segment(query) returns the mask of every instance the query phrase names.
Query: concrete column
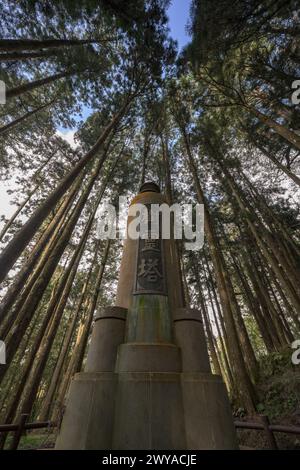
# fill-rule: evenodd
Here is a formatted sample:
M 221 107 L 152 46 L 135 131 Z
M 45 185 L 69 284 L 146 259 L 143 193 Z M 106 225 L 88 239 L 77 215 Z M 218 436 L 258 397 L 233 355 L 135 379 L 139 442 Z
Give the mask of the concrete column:
M 56 442 L 56 449 L 82 449 L 95 450 L 112 448 L 113 425 L 115 408 L 115 400 L 117 385 L 117 376 L 114 371 L 117 356 L 118 346 L 124 341 L 125 323 L 127 310 L 120 307 L 108 307 L 97 311 L 92 336 L 84 372 L 75 375 L 70 387 L 66 408 L 59 435 Z
M 201 317 L 201 313 L 199 310 L 187 308 L 180 308 L 175 310 L 173 317 L 174 325 L 175 343 L 181 348 L 182 364 L 182 372 L 211 372 L 204 331 Z
M 56 450 L 104 450 L 112 447 L 112 441 L 116 391 L 117 387 L 117 375 L 112 373 L 88 373 L 84 372 L 75 375 L 71 384 L 65 412 L 55 447 Z
M 121 306 L 128 309 L 132 305 L 133 297 L 133 289 L 136 272 L 137 253 L 138 245 L 138 240 L 132 240 L 128 238 L 125 242 L 124 245 L 117 290 L 116 305 Z M 177 258 L 175 254 L 175 242 L 172 238 L 171 240 L 163 240 L 163 248 L 166 273 L 167 290 L 169 306 L 171 311 L 178 307 L 183 307 L 184 303 L 182 282 L 180 278 L 180 272 Z M 146 184 L 140 193 L 132 200 L 131 205 L 139 203 L 144 205 L 155 204 L 166 204 L 166 199 L 164 195 L 159 192 L 159 188 L 154 189 L 156 185 L 148 185 Z M 133 218 L 129 216 L 128 223 L 130 223 Z
M 96 316 L 85 368 L 85 372 L 114 372 L 118 347 L 124 341 L 125 325 L 127 309 L 119 307 L 106 307 L 105 309 L 100 309 Z

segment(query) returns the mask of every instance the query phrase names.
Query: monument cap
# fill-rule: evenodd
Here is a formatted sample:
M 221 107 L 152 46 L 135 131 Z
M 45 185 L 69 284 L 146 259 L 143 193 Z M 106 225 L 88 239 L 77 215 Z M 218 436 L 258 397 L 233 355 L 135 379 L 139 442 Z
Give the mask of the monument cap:
M 141 185 L 140 189 L 140 193 L 149 192 L 161 193 L 160 192 L 160 188 L 156 183 L 149 181 L 151 182 L 146 182 Z

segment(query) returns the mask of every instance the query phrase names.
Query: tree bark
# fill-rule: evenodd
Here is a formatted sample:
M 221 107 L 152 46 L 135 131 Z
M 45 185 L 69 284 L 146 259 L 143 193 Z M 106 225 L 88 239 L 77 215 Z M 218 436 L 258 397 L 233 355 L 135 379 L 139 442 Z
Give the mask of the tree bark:
M 57 187 L 33 214 L 3 251 L 0 256 L 0 282 L 2 282 L 24 249 L 30 241 L 42 223 L 61 198 L 70 187 L 74 180 L 99 151 L 113 128 L 115 128 L 125 113 L 132 99 L 132 97 L 123 104 L 119 111 L 105 128 L 94 145 L 90 150 L 63 179 Z M 104 162 L 105 158 L 101 161 L 101 167 Z
M 191 153 L 189 142 L 185 129 L 181 128 L 182 135 L 186 150 L 186 157 L 192 174 L 198 201 L 198 202 L 204 206 L 205 231 L 214 267 L 217 284 L 222 306 L 224 317 L 227 327 L 228 340 L 230 360 L 233 369 L 233 373 L 240 387 L 240 398 L 249 413 L 254 412 L 257 399 L 255 390 L 247 372 L 243 356 L 240 347 L 227 289 L 224 273 L 225 269 L 224 262 L 207 205 L 198 175 L 197 168 Z
M 19 313 L 18 323 L 13 326 L 6 339 L 6 351 L 7 363 L 10 362 L 15 353 L 23 333 L 26 329 L 39 302 L 52 276 L 67 245 L 76 224 L 90 193 L 103 165 L 104 155 L 103 158 L 99 159 L 88 182 L 87 186 L 83 191 L 81 196 L 66 226 L 62 235 L 51 253 L 49 253 L 49 257 L 41 273 L 36 281 Z M 0 381 L 7 369 L 7 365 L 4 365 L 0 370 Z
M 218 375 L 222 375 L 220 365 L 215 347 L 214 339 L 210 324 L 209 315 L 207 311 L 207 308 L 202 290 L 199 274 L 197 268 L 193 262 L 193 269 L 195 277 L 197 281 L 197 285 L 198 297 L 200 304 L 202 315 L 204 322 L 206 332 L 206 336 L 212 362 L 214 373 Z
M 84 311 L 86 306 L 87 312 L 81 324 L 77 333 L 77 337 L 74 350 L 71 357 L 66 371 L 64 375 L 64 378 L 59 390 L 56 406 L 52 413 L 52 419 L 57 420 L 62 414 L 64 406 L 64 401 L 69 383 L 74 373 L 80 372 L 89 335 L 93 319 L 94 312 L 96 307 L 100 291 L 105 268 L 107 262 L 111 241 L 107 240 L 102 258 L 101 264 L 98 265 L 95 274 L 95 287 L 91 297 L 86 299 L 83 309 Z
M 19 52 L 15 51 L 3 53 L 0 53 L 0 62 L 15 61 L 21 61 L 29 59 L 35 59 L 51 57 L 51 56 L 58 55 L 59 51 L 59 50 L 55 49 L 42 50 L 35 52 L 36 51 L 28 52 Z
M 90 280 L 92 271 L 94 268 L 97 257 L 99 243 L 97 243 L 96 246 L 94 257 L 85 280 L 73 318 L 67 330 L 65 338 L 57 360 L 53 374 L 52 374 L 50 383 L 47 389 L 47 393 L 43 401 L 41 409 L 39 412 L 39 421 L 46 421 L 49 417 L 50 410 L 52 405 L 59 380 L 61 376 L 62 370 L 68 350 L 70 346 L 71 340 L 75 330 L 78 319 L 80 314 L 83 301 L 86 295 Z
M 65 78 L 71 75 L 77 73 L 74 71 L 62 71 L 64 72 L 57 73 L 55 74 L 42 79 L 40 79 L 20 85 L 10 89 L 7 89 L 6 94 L 6 99 L 7 101 L 11 99 L 21 95 L 25 93 L 36 89 L 40 87 L 58 80 L 62 78 Z
M 17 217 L 26 205 L 30 200 L 40 186 L 40 184 L 37 184 L 29 193 L 22 203 L 21 203 L 8 221 L 3 228 L 0 234 L 0 242 L 2 242 L 3 238 Z M 33 176 L 33 179 L 36 179 L 40 174 L 53 157 L 55 156 L 55 152 L 50 155 Z
M 48 327 L 43 336 L 43 339 L 37 352 L 34 362 L 34 366 L 31 370 L 24 392 L 24 396 L 21 408 L 21 413 L 31 413 L 34 402 L 51 349 L 64 311 L 81 258 L 84 251 L 90 228 L 88 223 L 86 227 L 79 243 L 74 253 L 71 261 L 66 271 L 63 275 L 56 291 L 56 295 L 52 299 L 48 306 L 46 316 L 52 321 L 48 323 Z
M 258 148 L 258 150 L 270 160 L 271 160 L 274 165 L 283 172 L 290 178 L 299 186 L 300 186 L 300 178 L 292 172 L 285 166 L 283 165 L 269 152 L 259 143 L 257 139 L 255 139 L 249 130 L 242 127 L 246 131 L 250 141 L 254 146 Z
M 45 247 L 59 234 L 66 217 L 76 194 L 82 182 L 82 178 L 79 177 L 72 187 L 69 193 L 61 205 L 31 252 L 28 258 L 13 283 L 9 288 L 0 305 L 0 318 L 2 325 L 4 320 L 7 316 L 12 306 L 20 295 L 21 292 L 31 274 L 33 282 L 34 277 L 32 276 L 34 268 L 40 257 L 45 250 Z M 1 328 L 1 337 L 5 337 L 6 335 Z M 31 286 L 26 286 L 30 290 Z M 48 246 L 46 253 L 48 252 Z M 34 271 L 37 273 L 40 271 Z
M 0 135 L 2 135 L 8 131 L 14 128 L 24 121 L 28 118 L 34 115 L 40 111 L 46 108 L 55 102 L 54 101 L 53 99 L 51 102 L 47 103 L 44 105 L 38 107 L 22 116 L 5 125 L 0 128 Z
M 0 39 L 0 51 L 19 51 L 30 50 L 34 51 L 46 48 L 58 48 L 67 46 L 86 45 L 84 44 L 98 43 L 106 40 L 96 39 L 84 40 L 74 39 L 70 40 L 66 39 L 46 39 L 42 40 L 32 39 Z
M 261 123 L 267 126 L 275 131 L 279 135 L 296 148 L 300 151 L 300 137 L 294 132 L 290 130 L 286 127 L 278 123 L 273 119 L 257 110 L 255 107 L 249 106 L 248 105 L 244 107 L 250 111 L 253 115 L 257 117 Z

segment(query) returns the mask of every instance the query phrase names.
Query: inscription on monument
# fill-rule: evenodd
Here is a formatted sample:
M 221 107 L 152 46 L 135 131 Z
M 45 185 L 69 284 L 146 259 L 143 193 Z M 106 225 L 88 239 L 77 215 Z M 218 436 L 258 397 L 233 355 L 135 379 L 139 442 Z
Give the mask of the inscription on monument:
M 149 216 L 148 220 L 149 224 L 148 239 L 138 239 L 138 245 L 137 264 L 136 268 L 135 287 L 133 294 L 135 295 L 148 293 L 149 294 L 167 295 L 164 263 L 163 242 L 161 238 L 157 239 L 151 239 L 150 230 L 150 210 L 147 206 Z

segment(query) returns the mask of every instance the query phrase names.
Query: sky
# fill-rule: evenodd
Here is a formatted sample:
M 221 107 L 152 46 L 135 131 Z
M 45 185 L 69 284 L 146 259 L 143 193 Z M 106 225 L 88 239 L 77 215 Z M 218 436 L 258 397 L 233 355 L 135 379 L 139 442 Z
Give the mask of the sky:
M 185 30 L 189 15 L 189 11 L 191 0 L 173 0 L 168 10 L 170 36 L 178 42 L 179 52 L 190 40 L 190 39 Z M 16 209 L 15 206 L 10 205 L 10 198 L 12 197 L 7 194 L 7 189 L 11 189 L 14 185 L 14 181 L 9 181 L 5 182 L 1 182 L 0 191 L 0 215 L 4 215 L 9 218 Z M 59 135 L 67 141 L 74 147 L 74 136 L 75 130 L 59 128 L 58 131 Z M 83 111 L 83 118 L 86 119 L 91 111 L 87 109 Z M 3 225 L 0 221 L 0 230 Z
M 170 31 L 171 36 L 178 41 L 179 51 L 183 47 L 191 40 L 185 31 L 187 22 L 189 17 L 189 12 L 191 0 L 172 0 L 172 3 L 168 11 Z
M 191 0 L 171 0 L 171 4 L 167 12 L 169 19 L 170 36 L 178 42 L 178 48 L 179 52 L 191 39 L 186 32 L 186 27 L 189 17 L 189 12 L 190 8 Z M 88 118 L 92 111 L 89 107 L 85 107 L 82 111 L 82 116 L 84 120 Z M 73 132 L 69 129 L 65 129 L 61 127 L 59 131 L 67 136 L 67 140 L 72 138 L 71 133 Z

